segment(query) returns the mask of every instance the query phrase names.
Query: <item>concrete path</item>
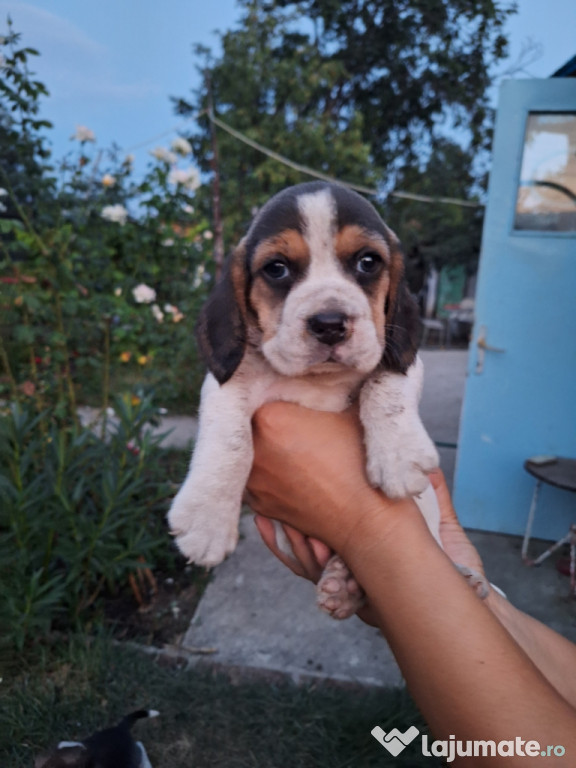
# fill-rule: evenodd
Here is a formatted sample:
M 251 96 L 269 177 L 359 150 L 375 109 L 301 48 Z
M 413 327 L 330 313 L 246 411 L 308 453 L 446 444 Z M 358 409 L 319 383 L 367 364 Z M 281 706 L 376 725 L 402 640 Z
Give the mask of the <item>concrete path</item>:
M 166 435 L 161 444 L 165 447 L 180 449 L 189 449 L 195 437 L 197 429 L 197 419 L 191 416 L 173 415 L 161 416 L 158 427 L 152 427 L 148 424 L 144 429 L 155 435 Z M 79 406 L 78 415 L 82 426 L 91 428 L 97 435 L 101 435 L 102 427 L 101 409 L 89 406 Z M 112 408 L 109 408 L 109 413 L 107 421 L 107 434 L 114 431 L 119 421 Z
M 235 553 L 216 570 L 183 642 L 185 648 L 216 648 L 216 653 L 209 657 L 211 662 L 234 670 L 285 674 L 297 680 L 318 677 L 359 684 L 396 685 L 401 683 L 400 672 L 387 645 L 376 629 L 368 627 L 355 618 L 342 622 L 331 620 L 315 608 L 314 586 L 295 577 L 266 550 L 257 534 L 251 515 L 246 514 L 241 523 L 242 538 Z M 521 564 L 518 538 L 476 532 L 473 537 L 484 558 L 489 578 L 505 590 L 515 605 L 531 613 L 576 640 L 575 609 L 567 599 L 568 580 L 558 574 L 550 562 L 538 570 L 528 570 Z M 435 441 L 457 443 L 459 418 L 465 383 L 467 353 L 458 349 L 423 352 L 426 375 L 421 409 L 422 419 Z M 440 449 L 442 466 L 451 485 L 454 472 L 455 449 Z M 193 660 L 206 661 L 207 656 L 192 656 Z

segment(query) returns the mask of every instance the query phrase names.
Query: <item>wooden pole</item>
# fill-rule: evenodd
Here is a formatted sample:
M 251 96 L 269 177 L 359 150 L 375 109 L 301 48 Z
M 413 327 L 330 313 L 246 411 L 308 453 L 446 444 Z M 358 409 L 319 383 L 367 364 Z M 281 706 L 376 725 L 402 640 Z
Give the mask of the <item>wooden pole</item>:
M 210 76 L 207 72 L 206 77 L 206 83 L 208 99 L 208 113 L 210 122 L 211 142 L 212 149 L 211 168 L 213 173 L 212 194 L 213 220 L 213 230 L 214 234 L 213 245 L 213 257 L 215 264 L 215 272 L 216 282 L 220 279 L 222 272 L 224 260 L 224 245 L 221 209 L 220 179 L 218 146 L 216 128 L 212 118 L 214 114 L 213 109 L 213 97 Z

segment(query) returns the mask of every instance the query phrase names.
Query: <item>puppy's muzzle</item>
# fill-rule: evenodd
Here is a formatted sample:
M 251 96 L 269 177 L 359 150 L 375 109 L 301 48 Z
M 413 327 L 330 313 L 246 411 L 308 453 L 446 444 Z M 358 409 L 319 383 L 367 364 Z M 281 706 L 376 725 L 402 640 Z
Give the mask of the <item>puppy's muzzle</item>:
M 348 334 L 349 319 L 344 313 L 336 312 L 324 312 L 313 315 L 307 319 L 307 332 L 320 342 L 329 346 L 333 346 L 345 340 Z

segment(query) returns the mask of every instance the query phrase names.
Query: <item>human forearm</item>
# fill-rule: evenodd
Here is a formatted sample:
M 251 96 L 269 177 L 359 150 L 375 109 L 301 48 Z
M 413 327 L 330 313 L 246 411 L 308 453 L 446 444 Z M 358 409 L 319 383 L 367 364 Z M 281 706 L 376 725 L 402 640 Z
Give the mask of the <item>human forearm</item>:
M 542 744 L 563 744 L 568 755 L 576 755 L 576 740 L 572 735 L 576 721 L 576 714 L 556 692 L 486 606 L 477 598 L 432 539 L 415 509 L 404 509 L 392 529 L 389 524 L 382 535 L 374 517 L 367 518 L 346 543 L 341 553 L 366 592 L 384 633 L 397 659 L 411 691 L 435 735 L 446 738 L 453 733 L 457 739 L 536 739 Z M 506 765 L 515 765 L 514 758 L 506 758 Z
M 538 740 L 544 745 L 556 744 L 565 746 L 567 758 L 555 758 L 555 764 L 574 765 L 576 712 L 543 675 L 505 627 L 468 586 L 449 560 L 481 568 L 477 554 L 465 538 L 452 508 L 438 498 L 444 513 L 440 533 L 447 556 L 436 544 L 413 500 L 389 501 L 366 482 L 363 440 L 354 413 L 332 414 L 312 412 L 287 404 L 273 403 L 260 410 L 254 421 L 256 460 L 248 486 L 255 510 L 289 525 L 309 537 L 319 540 L 341 555 L 367 593 L 368 601 L 396 656 L 415 699 L 437 737 L 455 736 L 460 740 Z M 527 766 L 524 757 L 491 760 L 490 765 Z
M 543 675 L 568 703 L 576 708 L 576 646 L 568 640 L 537 620 L 517 609 L 504 598 L 492 591 L 486 603 L 496 617 L 538 668 Z

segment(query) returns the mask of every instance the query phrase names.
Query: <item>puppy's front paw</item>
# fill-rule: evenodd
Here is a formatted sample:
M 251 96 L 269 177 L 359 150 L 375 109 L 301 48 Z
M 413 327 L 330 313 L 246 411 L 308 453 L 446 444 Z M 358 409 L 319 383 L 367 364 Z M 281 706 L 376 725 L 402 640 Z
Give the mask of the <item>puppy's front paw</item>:
M 175 537 L 176 544 L 188 562 L 210 568 L 219 564 L 235 549 L 238 539 L 238 520 L 240 508 L 240 499 L 236 505 L 225 499 L 212 500 L 204 494 L 196 493 L 184 487 L 175 497 L 168 515 L 168 521 L 171 532 Z
M 391 498 L 402 498 L 418 495 L 424 491 L 429 483 L 428 474 L 439 466 L 439 457 L 433 442 L 419 423 L 397 431 L 378 434 L 367 441 L 367 475 L 371 484 L 382 489 Z
M 345 619 L 355 614 L 364 603 L 365 597 L 363 590 L 354 579 L 350 571 L 340 557 L 335 555 L 328 562 L 316 587 L 317 601 L 319 608 L 335 619 Z

